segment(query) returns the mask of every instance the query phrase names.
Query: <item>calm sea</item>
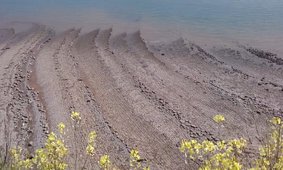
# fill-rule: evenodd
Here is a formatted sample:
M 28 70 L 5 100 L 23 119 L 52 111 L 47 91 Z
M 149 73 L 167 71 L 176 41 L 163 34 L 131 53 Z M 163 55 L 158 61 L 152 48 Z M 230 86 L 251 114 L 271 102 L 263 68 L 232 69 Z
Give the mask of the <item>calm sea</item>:
M 144 34 L 148 34 L 153 39 L 157 40 L 169 37 L 194 37 L 203 37 L 204 39 L 208 37 L 222 39 L 229 39 L 237 41 L 242 41 L 259 42 L 263 44 L 282 44 L 283 40 L 283 0 L 0 0 L 0 23 L 15 21 L 25 21 L 38 22 L 50 25 L 58 30 L 62 30 L 73 27 L 80 27 L 86 31 L 97 28 L 101 28 L 114 27 L 117 32 L 128 31 L 140 29 Z

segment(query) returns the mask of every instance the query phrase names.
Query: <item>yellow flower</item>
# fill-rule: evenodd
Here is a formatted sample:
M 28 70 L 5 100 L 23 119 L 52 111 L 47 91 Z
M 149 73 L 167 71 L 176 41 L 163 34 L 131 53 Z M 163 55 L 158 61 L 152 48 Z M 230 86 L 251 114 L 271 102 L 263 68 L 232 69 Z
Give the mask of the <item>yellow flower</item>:
M 68 165 L 65 163 L 61 163 L 58 165 L 58 169 L 60 170 L 64 170 L 67 169 Z
M 246 140 L 241 138 L 239 139 L 235 139 L 230 141 L 229 144 L 229 145 L 238 149 L 239 150 L 243 149 L 246 145 Z
M 47 141 L 47 143 L 51 143 L 56 140 L 57 136 L 56 137 L 55 133 L 51 132 L 48 136 Z
M 88 144 L 86 148 L 86 151 L 87 155 L 93 156 L 95 152 L 95 149 L 93 145 L 89 144 Z
M 280 125 L 281 123 L 281 118 L 277 117 L 273 117 L 271 121 L 274 125 Z
M 130 153 L 131 158 L 133 158 L 135 160 L 140 160 L 140 158 L 139 151 L 135 149 L 132 149 Z
M 73 111 L 71 114 L 71 118 L 75 121 L 80 121 L 81 120 L 80 113 L 78 112 Z
M 150 170 L 150 167 L 148 166 L 146 167 L 144 167 L 143 170 Z
M 225 121 L 225 117 L 222 115 L 218 114 L 214 116 L 213 119 L 216 123 L 220 123 Z
M 12 159 L 19 160 L 20 158 L 20 157 L 22 150 L 21 148 L 17 149 L 14 148 L 10 150 L 11 156 L 14 158 Z
M 96 132 L 95 131 L 91 131 L 88 136 L 88 142 L 90 143 L 94 142 L 97 136 Z
M 141 163 L 139 162 L 140 158 L 139 151 L 136 149 L 132 149 L 130 152 L 130 167 L 134 168 L 135 169 L 139 169 L 141 167 Z
M 60 122 L 57 127 L 58 127 L 59 132 L 62 134 L 64 134 L 65 124 L 61 122 Z
M 111 164 L 110 159 L 108 155 L 105 155 L 101 156 L 101 157 L 99 161 L 99 164 L 101 168 L 105 169 L 109 169 L 110 165 Z
M 95 139 L 97 135 L 95 131 L 93 131 L 89 133 L 88 138 L 88 144 L 86 148 L 86 153 L 91 156 L 93 156 L 95 152 Z
M 202 148 L 203 148 L 205 152 L 213 152 L 216 148 L 215 144 L 213 142 L 206 140 L 202 142 Z
M 220 170 L 224 169 L 231 170 L 239 170 L 243 167 L 242 166 L 238 160 L 238 156 L 242 151 L 246 145 L 246 140 L 242 139 L 238 139 L 227 141 L 229 142 L 221 141 L 214 143 L 208 140 L 205 140 L 201 143 L 193 139 L 194 140 L 184 140 L 181 142 L 180 151 L 185 154 L 186 160 L 185 158 L 185 163 L 187 163 L 187 158 L 189 158 L 193 160 L 197 159 L 203 161 L 203 165 L 201 165 L 199 169 L 202 170 L 212 170 L 210 169 Z
M 226 145 L 225 141 L 219 141 L 218 143 L 217 141 L 217 146 L 219 150 L 221 150 L 226 149 Z
M 180 148 L 179 147 L 180 152 L 184 153 L 186 150 L 191 148 L 191 143 L 190 142 L 186 140 L 182 140 Z
M 194 139 L 192 140 L 183 140 L 181 143 L 180 149 L 179 147 L 180 152 L 184 153 L 185 157 L 186 157 L 186 159 L 189 154 L 189 158 L 194 160 L 199 153 L 200 153 L 203 148 L 202 144 L 201 144 L 195 140 Z
M 20 167 L 23 167 L 25 169 L 31 169 L 33 165 L 32 162 L 32 160 L 30 159 L 25 159 L 27 160 L 23 160 L 19 162 Z

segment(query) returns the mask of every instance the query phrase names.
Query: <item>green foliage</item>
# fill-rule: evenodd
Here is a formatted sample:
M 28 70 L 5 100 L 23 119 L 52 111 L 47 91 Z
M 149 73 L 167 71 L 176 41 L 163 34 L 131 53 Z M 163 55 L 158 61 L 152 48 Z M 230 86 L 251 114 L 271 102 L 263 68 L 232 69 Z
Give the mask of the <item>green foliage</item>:
M 71 165 L 66 162 L 66 158 L 68 155 L 68 149 L 64 142 L 65 127 L 65 123 L 60 122 L 57 127 L 60 134 L 58 136 L 52 131 L 48 136 L 46 142 L 43 148 L 40 148 L 35 151 L 35 156 L 30 159 L 24 159 L 23 156 L 22 149 L 20 148 L 11 149 L 10 153 L 11 157 L 11 168 L 16 170 L 27 169 L 50 170 L 63 170 L 67 169 L 68 165 Z M 93 155 L 94 153 L 94 145 L 96 134 L 94 131 L 90 133 L 88 143 L 86 150 L 88 154 Z M 75 123 L 76 125 L 80 123 L 81 118 L 79 112 L 71 112 L 71 118 Z
M 283 168 L 283 142 L 282 138 L 283 132 L 283 126 L 281 118 L 277 117 L 275 117 L 271 120 L 272 126 L 272 132 L 270 136 L 269 141 L 263 146 L 259 149 L 259 154 L 260 154 L 259 158 L 255 161 L 255 168 L 252 169 L 254 170 L 270 170 L 268 169 L 277 170 L 282 170 Z
M 239 157 L 246 145 L 246 141 L 243 139 L 237 139 L 239 140 L 222 141 L 216 143 L 210 142 L 212 141 L 204 140 L 203 142 L 199 142 L 195 140 L 184 140 L 181 142 L 180 151 L 185 155 L 186 159 L 186 164 L 187 162 L 187 158 L 194 160 L 198 159 L 199 160 L 204 164 L 198 169 L 203 170 L 213 169 L 218 170 L 224 169 L 231 170 L 236 170 L 241 168 L 242 166 L 239 161 Z
M 199 170 L 234 170 L 249 169 L 248 167 L 244 167 L 244 163 L 243 161 L 244 157 L 243 153 L 248 144 L 245 139 L 239 138 L 241 139 L 235 139 L 224 141 L 213 142 L 208 140 L 201 141 L 193 140 L 182 140 L 179 150 L 184 155 L 186 165 L 191 160 L 197 161 L 201 163 Z M 64 142 L 65 126 L 64 122 L 57 125 L 59 133 L 57 136 L 55 133 L 51 132 L 48 136 L 44 147 L 36 150 L 33 158 L 29 159 L 24 158 L 24 155 L 21 148 L 15 148 L 10 150 L 10 156 L 11 160 L 6 164 L 2 161 L 0 165 L 6 169 L 20 170 L 25 169 L 52 170 L 64 170 L 73 167 L 77 168 L 76 161 L 74 166 L 69 162 L 65 161 L 69 153 L 67 147 Z M 251 163 L 253 167 L 249 170 L 283 170 L 283 141 L 282 137 L 283 133 L 283 123 L 280 117 L 275 117 L 271 120 L 272 130 L 270 136 L 267 142 L 259 148 L 258 157 Z M 91 131 L 88 136 L 85 151 L 86 158 L 81 169 L 84 169 L 87 162 L 95 158 L 96 145 L 95 143 L 97 136 L 96 131 Z M 150 167 L 146 165 L 145 159 L 142 159 L 138 150 L 133 148 L 130 152 L 130 168 L 133 170 L 150 170 Z M 98 162 L 99 167 L 104 170 L 117 170 L 111 162 L 109 155 L 106 154 L 101 156 Z M 79 112 L 72 112 L 70 116 L 74 123 L 74 127 L 75 134 L 81 119 Z M 224 115 L 216 115 L 213 119 L 216 123 L 221 123 L 225 121 Z
M 247 167 L 243 168 L 243 152 L 247 145 L 246 140 L 242 139 L 232 139 L 234 140 L 216 142 L 216 143 L 206 140 L 202 142 L 198 142 L 197 140 L 182 140 L 180 147 L 180 152 L 184 154 L 185 158 L 185 163 L 187 164 L 189 160 L 197 160 L 202 163 L 198 170 L 231 170 L 250 169 Z M 283 132 L 283 124 L 281 118 L 275 117 L 271 120 L 272 124 L 272 132 L 269 139 L 266 144 L 259 148 L 259 156 L 254 162 L 254 167 L 249 170 L 283 170 L 283 142 L 282 138 Z M 214 117 L 214 120 L 219 123 L 225 120 L 223 116 L 219 115 Z
M 31 160 L 22 160 L 21 157 L 22 149 L 20 148 L 16 149 L 11 149 L 10 153 L 12 158 L 12 162 L 11 167 L 13 169 L 30 169 L 32 167 L 33 163 Z
M 32 160 L 33 163 L 37 169 L 48 170 L 56 169 L 57 170 L 63 170 L 67 168 L 67 164 L 65 161 L 65 159 L 68 153 L 68 150 L 65 145 L 62 139 L 60 139 L 52 132 L 51 132 L 48 137 L 44 148 L 40 149 L 37 149 L 35 153 L 35 157 Z
M 66 169 L 68 165 L 65 161 L 65 159 L 68 153 L 68 150 L 65 145 L 62 139 L 58 138 L 52 131 L 48 136 L 47 140 L 44 147 L 36 150 L 34 158 L 30 159 L 22 159 L 22 149 L 18 148 L 19 149 L 11 149 L 12 163 L 12 168 L 15 169 L 30 169 L 51 170 L 62 170 Z
M 45 144 L 43 148 L 38 149 L 35 151 L 35 155 L 32 159 L 27 159 L 23 158 L 22 148 L 11 149 L 10 154 L 12 159 L 9 166 L 14 170 L 30 169 L 47 170 L 64 170 L 70 167 L 74 167 L 77 169 L 76 161 L 74 166 L 66 161 L 66 157 L 68 156 L 68 149 L 65 144 L 63 139 L 64 137 L 66 127 L 64 123 L 60 122 L 57 127 L 59 132 L 59 138 L 55 133 L 51 132 L 48 136 Z M 96 146 L 95 143 L 97 135 L 96 131 L 91 131 L 88 136 L 87 143 L 85 150 L 86 158 L 83 163 L 82 169 L 84 169 L 86 164 L 90 159 L 94 159 Z M 148 166 L 143 167 L 140 162 L 141 158 L 140 159 L 139 150 L 133 149 L 130 154 L 130 164 L 132 169 L 139 170 L 150 170 Z M 101 156 L 98 162 L 101 169 L 105 170 L 116 169 L 111 163 L 109 155 L 105 154 L 106 155 Z M 72 112 L 70 116 L 74 123 L 73 127 L 75 132 L 80 124 L 81 117 L 79 112 Z M 75 148 L 76 152 L 78 150 Z

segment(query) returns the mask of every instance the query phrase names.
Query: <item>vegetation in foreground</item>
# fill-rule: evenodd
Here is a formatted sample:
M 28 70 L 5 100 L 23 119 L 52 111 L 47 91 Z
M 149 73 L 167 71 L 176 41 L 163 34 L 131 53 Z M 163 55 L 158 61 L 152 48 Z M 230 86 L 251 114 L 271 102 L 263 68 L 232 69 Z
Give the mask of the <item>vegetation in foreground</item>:
M 198 141 L 193 139 L 181 141 L 179 149 L 184 156 L 184 160 L 189 170 L 191 162 L 198 162 L 200 165 L 198 170 L 239 170 L 243 169 L 256 170 L 283 170 L 283 143 L 282 139 L 283 123 L 280 117 L 275 117 L 270 121 L 272 130 L 268 139 L 258 150 L 258 157 L 247 163 L 244 156 L 245 150 L 247 147 L 247 141 L 243 138 L 224 141 L 213 142 L 208 140 Z M 85 149 L 86 159 L 82 164 L 81 162 L 82 167 L 78 167 L 78 162 L 77 155 L 75 155 L 75 162 L 67 162 L 68 148 L 64 143 L 65 123 L 59 123 L 58 126 L 59 135 L 51 132 L 48 136 L 44 147 L 36 150 L 34 158 L 25 158 L 21 148 L 11 148 L 8 156 L 10 159 L 0 162 L 0 169 L 22 170 L 23 169 L 55 170 L 76 169 L 85 169 L 85 165 L 90 161 L 95 161 L 94 157 L 96 148 L 95 141 L 97 135 L 95 131 L 91 131 L 88 136 L 87 145 Z M 129 154 L 130 160 L 129 164 L 131 169 L 136 170 L 148 170 L 151 168 L 147 165 L 142 165 L 140 155 L 138 149 L 132 149 Z M 110 156 L 106 154 L 101 156 L 97 162 L 100 168 L 104 170 L 115 170 L 119 168 L 112 164 Z M 79 125 L 81 118 L 79 112 L 71 112 L 71 119 L 73 120 L 75 132 Z M 213 119 L 216 123 L 221 124 L 225 122 L 225 116 L 218 114 L 213 117 Z

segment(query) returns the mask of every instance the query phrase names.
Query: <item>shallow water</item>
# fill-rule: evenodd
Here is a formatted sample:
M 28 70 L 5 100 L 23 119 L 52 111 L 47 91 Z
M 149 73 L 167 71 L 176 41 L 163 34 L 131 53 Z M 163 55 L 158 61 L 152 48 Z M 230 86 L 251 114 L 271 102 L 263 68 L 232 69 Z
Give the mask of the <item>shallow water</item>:
M 152 39 L 157 40 L 169 37 L 193 37 L 189 35 L 197 37 L 224 39 L 247 42 L 256 42 L 269 45 L 279 45 L 283 40 L 283 0 L 184 0 L 113 0 L 0 0 L 0 23 L 12 21 L 26 21 L 39 22 L 50 25 L 60 30 L 63 30 L 72 27 L 82 27 L 85 31 L 101 27 L 115 27 L 120 28 L 120 31 L 137 30 L 139 29 L 148 34 Z

